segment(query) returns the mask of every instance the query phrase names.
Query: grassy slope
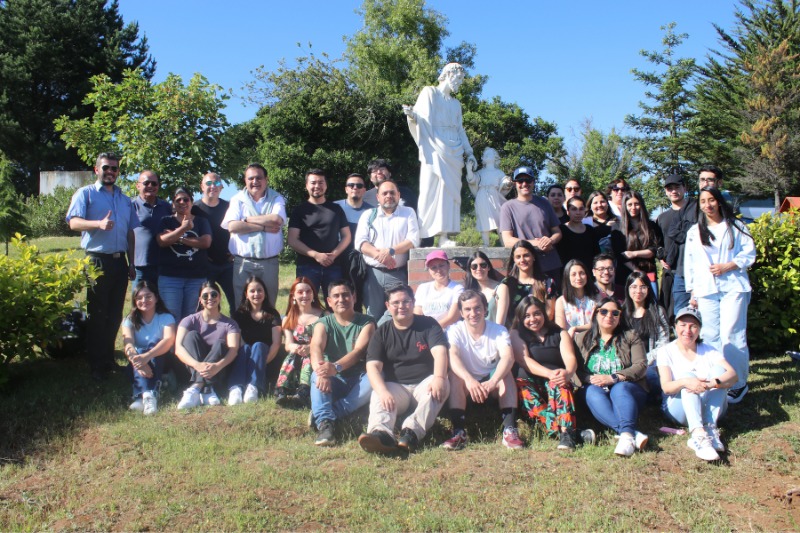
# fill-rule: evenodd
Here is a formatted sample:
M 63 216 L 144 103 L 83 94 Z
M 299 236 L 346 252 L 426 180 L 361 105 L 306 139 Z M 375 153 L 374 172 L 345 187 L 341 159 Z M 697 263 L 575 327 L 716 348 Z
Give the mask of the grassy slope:
M 640 415 L 641 429 L 651 436 L 649 449 L 628 459 L 614 457 L 611 435 L 604 434 L 598 447 L 585 447 L 570 455 L 557 454 L 554 442 L 525 422 L 521 427 L 527 446 L 522 453 L 510 453 L 500 445 L 496 407 L 470 407 L 467 426 L 473 441 L 463 452 L 447 453 L 437 447 L 449 432 L 447 420 L 440 418 L 420 451 L 412 455 L 386 458 L 364 455 L 355 440 L 367 419 L 363 409 L 336 430 L 340 446 L 319 450 L 304 423 L 306 412 L 281 410 L 269 399 L 257 404 L 176 412 L 177 393 L 161 399 L 159 415 L 148 419 L 126 411 L 131 386 L 120 375 L 101 385 L 91 381 L 84 362 L 39 360 L 13 364 L 13 385 L 0 395 L 0 530 L 82 529 L 149 530 L 273 530 L 340 529 L 405 531 L 430 530 L 743 530 L 800 530 L 800 505 L 780 497 L 800 483 L 800 406 L 800 371 L 787 356 L 771 356 L 752 361 L 751 393 L 722 419 L 723 437 L 732 451 L 715 465 L 699 462 L 685 444 L 685 438 L 660 434 L 658 428 L 666 423 L 651 405 Z M 42 249 L 70 246 L 51 238 L 41 240 Z M 285 292 L 294 267 L 288 266 L 281 282 Z

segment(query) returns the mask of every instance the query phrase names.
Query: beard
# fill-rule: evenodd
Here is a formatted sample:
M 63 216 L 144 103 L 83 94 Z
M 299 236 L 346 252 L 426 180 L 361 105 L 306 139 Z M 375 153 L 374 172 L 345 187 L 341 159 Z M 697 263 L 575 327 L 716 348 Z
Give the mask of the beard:
M 320 198 L 325 196 L 325 194 L 324 192 L 318 193 L 316 192 L 312 192 L 311 195 L 312 198 Z

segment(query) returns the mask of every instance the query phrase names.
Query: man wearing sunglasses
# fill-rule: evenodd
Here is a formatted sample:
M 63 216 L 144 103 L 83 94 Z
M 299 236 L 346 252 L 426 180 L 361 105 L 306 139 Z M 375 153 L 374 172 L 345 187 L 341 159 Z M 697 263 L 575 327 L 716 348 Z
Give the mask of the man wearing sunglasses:
M 514 171 L 513 178 L 516 187 L 517 197 L 506 202 L 501 208 L 500 230 L 505 248 L 511 248 L 518 240 L 526 240 L 532 244 L 536 250 L 536 259 L 545 275 L 555 281 L 556 291 L 560 290 L 561 271 L 562 263 L 554 245 L 562 239 L 559 220 L 551 204 L 544 198 L 535 195 L 535 171 L 529 167 L 520 167 Z
M 208 281 L 218 283 L 226 297 L 228 303 L 232 308 L 234 301 L 233 278 L 233 255 L 229 250 L 230 233 L 225 229 L 221 225 L 229 206 L 229 202 L 219 198 L 224 185 L 219 174 L 211 172 L 203 176 L 201 183 L 202 198 L 193 205 L 191 214 L 207 220 L 211 226 L 212 242 L 208 250 L 208 256 L 207 277 Z
M 350 229 L 350 233 L 353 238 L 343 253 L 343 257 L 347 257 L 354 248 L 354 238 L 360 217 L 366 211 L 373 208 L 378 203 L 370 203 L 364 200 L 366 191 L 365 180 L 361 174 L 353 173 L 348 176 L 345 187 L 346 199 L 336 201 L 335 203 L 339 205 L 343 210 L 347 219 L 347 224 Z
M 134 229 L 135 237 L 135 248 L 134 259 L 136 274 L 134 285 L 140 281 L 145 280 L 157 285 L 160 248 L 155 239 L 156 229 L 160 220 L 165 217 L 172 215 L 172 209 L 170 203 L 158 198 L 159 188 L 159 177 L 155 172 L 145 169 L 139 176 L 136 186 L 140 194 L 131 202 L 141 225 Z
M 78 189 L 72 198 L 66 217 L 71 230 L 82 232 L 81 245 L 100 275 L 87 292 L 87 355 L 93 378 L 99 380 L 105 380 L 107 370 L 123 371 L 114 358 L 114 347 L 122 316 L 129 279 L 133 281 L 136 277 L 134 254 L 136 246 L 134 229 L 141 225 L 130 198 L 115 185 L 119 172 L 119 156 L 105 151 L 98 156 L 94 170 L 97 177 L 96 183 Z

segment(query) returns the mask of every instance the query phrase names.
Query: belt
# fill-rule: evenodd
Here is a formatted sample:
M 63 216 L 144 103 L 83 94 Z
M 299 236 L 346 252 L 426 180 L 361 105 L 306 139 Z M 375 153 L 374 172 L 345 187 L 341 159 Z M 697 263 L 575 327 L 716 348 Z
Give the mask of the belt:
M 234 256 L 243 259 L 241 260 L 256 261 L 266 261 L 278 257 L 278 255 L 276 255 L 266 258 L 259 258 L 245 257 L 238 255 Z
M 102 258 L 107 258 L 118 259 L 125 256 L 125 252 L 110 253 L 90 252 L 86 252 L 86 255 L 91 256 Z

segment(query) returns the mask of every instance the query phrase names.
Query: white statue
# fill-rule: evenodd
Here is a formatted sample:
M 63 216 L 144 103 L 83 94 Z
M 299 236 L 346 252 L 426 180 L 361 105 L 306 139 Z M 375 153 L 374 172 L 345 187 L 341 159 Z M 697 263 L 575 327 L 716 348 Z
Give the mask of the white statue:
M 440 73 L 438 87 L 428 86 L 421 91 L 414 107 L 403 105 L 411 134 L 419 148 L 419 160 L 421 164 L 418 209 L 421 237 L 425 238 L 440 235 L 439 247 L 457 246 L 448 236 L 460 233 L 461 178 L 465 154 L 468 158 L 467 164 L 476 169 L 477 163 L 462 124 L 462 111 L 460 103 L 453 95 L 460 87 L 466 72 L 459 63 L 448 63 Z
M 492 148 L 486 148 L 482 156 L 483 168 L 473 174 L 472 169 L 468 164 L 467 171 L 467 182 L 475 198 L 477 229 L 481 234 L 485 247 L 490 247 L 490 231 L 499 229 L 501 206 L 508 200 L 504 197 L 513 187 L 513 183 L 510 177 L 506 175 L 496 166 L 500 158 L 498 152 Z

